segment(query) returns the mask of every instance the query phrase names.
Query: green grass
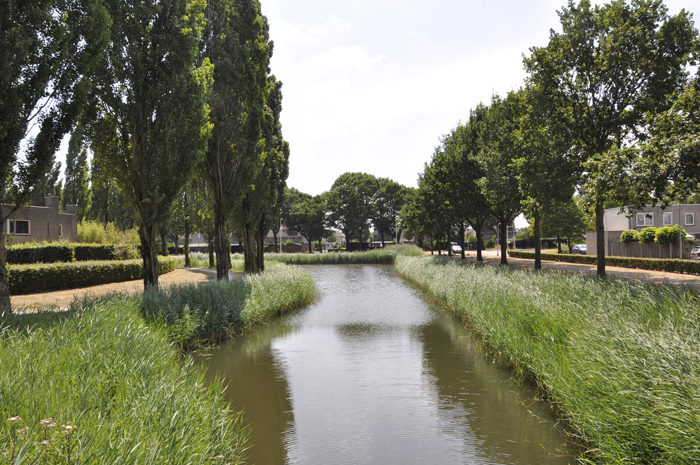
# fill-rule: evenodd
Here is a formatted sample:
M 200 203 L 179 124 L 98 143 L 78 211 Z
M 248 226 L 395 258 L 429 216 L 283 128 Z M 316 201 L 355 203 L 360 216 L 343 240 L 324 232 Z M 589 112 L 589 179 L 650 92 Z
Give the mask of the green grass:
M 201 370 L 194 368 L 190 358 L 179 364 L 177 353 L 163 333 L 148 327 L 138 315 L 136 299 L 113 298 L 109 301 L 97 300 L 92 304 L 66 314 L 13 315 L 3 319 L 0 334 L 0 457 L 1 463 L 190 464 L 240 463 L 245 435 L 238 417 L 232 417 L 224 404 L 220 382 L 205 387 Z M 39 425 L 42 420 L 52 418 L 53 427 Z M 22 421 L 7 422 L 18 415 Z M 220 455 L 225 458 L 224 463 L 215 458 Z M 76 426 L 69 434 L 67 426 Z
M 253 325 L 258 324 L 273 316 L 305 306 L 312 301 L 316 294 L 315 284 L 310 274 L 299 267 L 271 264 L 265 272 L 254 275 L 246 275 L 228 282 L 207 282 L 169 287 L 159 292 L 148 292 L 144 294 L 140 308 L 142 316 L 153 325 L 163 326 L 170 338 L 184 351 L 209 343 L 214 343 L 228 338 Z
M 429 291 L 472 325 L 498 357 L 534 375 L 538 383 L 545 388 L 568 422 L 580 435 L 581 443 L 589 446 L 581 459 L 586 463 L 690 464 L 700 462 L 700 320 L 698 294 L 684 288 L 637 282 L 627 283 L 611 279 L 599 280 L 578 275 L 514 271 L 509 268 L 459 264 L 446 259 L 401 258 L 396 265 L 399 273 Z
M 315 297 L 315 285 L 309 273 L 301 268 L 276 264 L 264 273 L 224 283 L 209 283 L 173 288 L 161 293 L 146 293 L 143 298 L 112 295 L 75 302 L 67 313 L 8 314 L 0 317 L 0 463 L 22 464 L 61 463 L 112 464 L 241 464 L 247 434 L 238 415 L 232 415 L 224 402 L 220 381 L 205 385 L 202 370 L 194 366 L 189 358 L 182 359 L 182 351 L 204 343 L 222 339 L 241 329 L 250 327 L 273 315 L 305 305 Z M 22 420 L 6 421 L 16 417 Z
M 364 252 L 333 252 L 317 254 L 265 254 L 267 259 L 284 263 L 298 265 L 315 265 L 338 264 L 393 264 L 399 255 L 410 256 L 422 256 L 423 252 L 418 247 L 411 245 L 396 245 Z

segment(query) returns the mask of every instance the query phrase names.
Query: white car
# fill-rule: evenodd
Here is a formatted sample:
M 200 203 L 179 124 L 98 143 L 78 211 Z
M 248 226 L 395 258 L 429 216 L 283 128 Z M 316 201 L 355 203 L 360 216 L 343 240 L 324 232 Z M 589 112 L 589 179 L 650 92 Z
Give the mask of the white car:
M 690 259 L 693 260 L 700 260 L 700 246 L 695 246 L 692 250 L 690 254 Z
M 462 249 L 460 245 L 455 242 L 451 243 L 451 249 L 452 253 L 457 253 L 461 254 L 462 253 Z

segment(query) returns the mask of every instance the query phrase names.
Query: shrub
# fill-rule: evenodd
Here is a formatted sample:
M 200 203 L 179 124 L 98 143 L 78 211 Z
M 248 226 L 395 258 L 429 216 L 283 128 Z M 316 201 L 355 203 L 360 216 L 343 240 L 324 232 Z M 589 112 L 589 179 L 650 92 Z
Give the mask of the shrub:
M 115 260 L 116 248 L 114 245 L 92 244 L 76 244 L 74 247 L 76 261 L 94 261 Z
M 303 265 L 344 264 L 393 264 L 397 256 L 401 255 L 410 256 L 422 256 L 423 252 L 417 246 L 411 245 L 391 245 L 382 249 L 378 249 L 362 252 L 344 252 L 320 254 L 270 254 L 265 257 L 272 261 L 276 261 L 288 264 Z
M 638 241 L 645 244 L 654 243 L 656 236 L 656 227 L 648 227 L 643 229 L 638 235 Z
M 638 239 L 639 234 L 637 230 L 633 229 L 629 229 L 622 232 L 620 238 L 621 242 L 626 243 L 639 242 L 639 237 Z
M 95 221 L 83 220 L 77 225 L 78 242 L 83 243 L 110 244 L 130 244 L 135 245 L 140 244 L 137 228 L 133 228 L 129 230 L 120 230 L 111 222 L 105 225 Z
M 73 251 L 72 244 L 67 242 L 45 242 L 37 243 L 33 242 L 30 243 L 14 245 L 7 247 L 7 257 L 6 259 L 8 264 L 24 264 L 45 263 L 68 262 L 73 261 Z
M 27 294 L 42 291 L 66 289 L 71 289 L 115 282 L 143 279 L 143 260 L 126 260 L 124 261 L 102 261 L 23 265 L 11 265 L 7 267 L 11 294 Z M 159 274 L 164 274 L 174 270 L 176 266 L 176 261 L 172 259 L 159 257 Z
M 698 275 L 700 275 L 700 261 L 696 260 L 678 259 L 657 259 L 625 257 L 606 257 L 606 264 L 610 266 L 655 271 L 660 271 Z M 541 259 L 546 260 L 574 263 L 596 264 L 596 256 L 590 255 L 543 254 Z M 534 259 L 534 252 L 516 251 L 509 251 L 508 254 L 515 258 Z
M 496 236 L 495 236 L 486 241 L 484 245 L 487 249 L 488 249 L 492 248 L 496 246 Z
M 677 244 L 680 242 L 680 238 L 681 230 L 679 225 L 675 225 L 673 226 L 665 226 L 657 229 L 655 237 L 655 242 L 662 244 Z M 683 229 L 682 233 L 684 237 L 687 233 Z

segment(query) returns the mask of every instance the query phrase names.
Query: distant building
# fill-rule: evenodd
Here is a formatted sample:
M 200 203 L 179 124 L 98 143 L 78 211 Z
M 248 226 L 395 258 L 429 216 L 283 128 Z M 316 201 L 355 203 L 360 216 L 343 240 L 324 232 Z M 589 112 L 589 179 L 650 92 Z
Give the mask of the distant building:
M 3 225 L 7 243 L 20 244 L 34 241 L 38 242 L 45 241 L 56 241 L 63 240 L 71 242 L 77 241 L 77 205 L 66 205 L 66 211 L 59 211 L 59 198 L 54 196 L 46 196 L 45 201 L 45 206 L 30 206 L 19 209 L 8 218 Z M 6 206 L 2 206 L 3 217 L 9 212 L 10 208 Z

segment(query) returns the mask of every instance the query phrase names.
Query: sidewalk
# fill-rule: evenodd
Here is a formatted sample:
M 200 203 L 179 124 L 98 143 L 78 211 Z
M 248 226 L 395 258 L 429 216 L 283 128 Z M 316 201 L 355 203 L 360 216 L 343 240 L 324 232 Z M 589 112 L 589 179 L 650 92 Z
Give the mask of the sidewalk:
M 666 272 L 642 270 L 618 267 L 606 266 L 606 272 L 608 276 L 623 279 L 638 279 L 658 283 L 667 283 L 677 285 L 697 286 L 700 287 L 700 276 Z M 542 266 L 543 270 L 550 270 L 571 272 L 584 274 L 595 276 L 597 272 L 596 265 L 568 263 L 554 261 L 542 260 Z M 508 256 L 508 265 L 515 268 L 524 269 L 534 269 L 534 259 L 523 259 Z M 500 253 L 498 257 L 494 251 L 482 251 L 484 262 L 489 264 L 496 265 L 500 264 Z M 476 261 L 476 251 L 467 251 L 465 254 L 465 260 Z M 452 258 L 460 259 L 460 254 Z

